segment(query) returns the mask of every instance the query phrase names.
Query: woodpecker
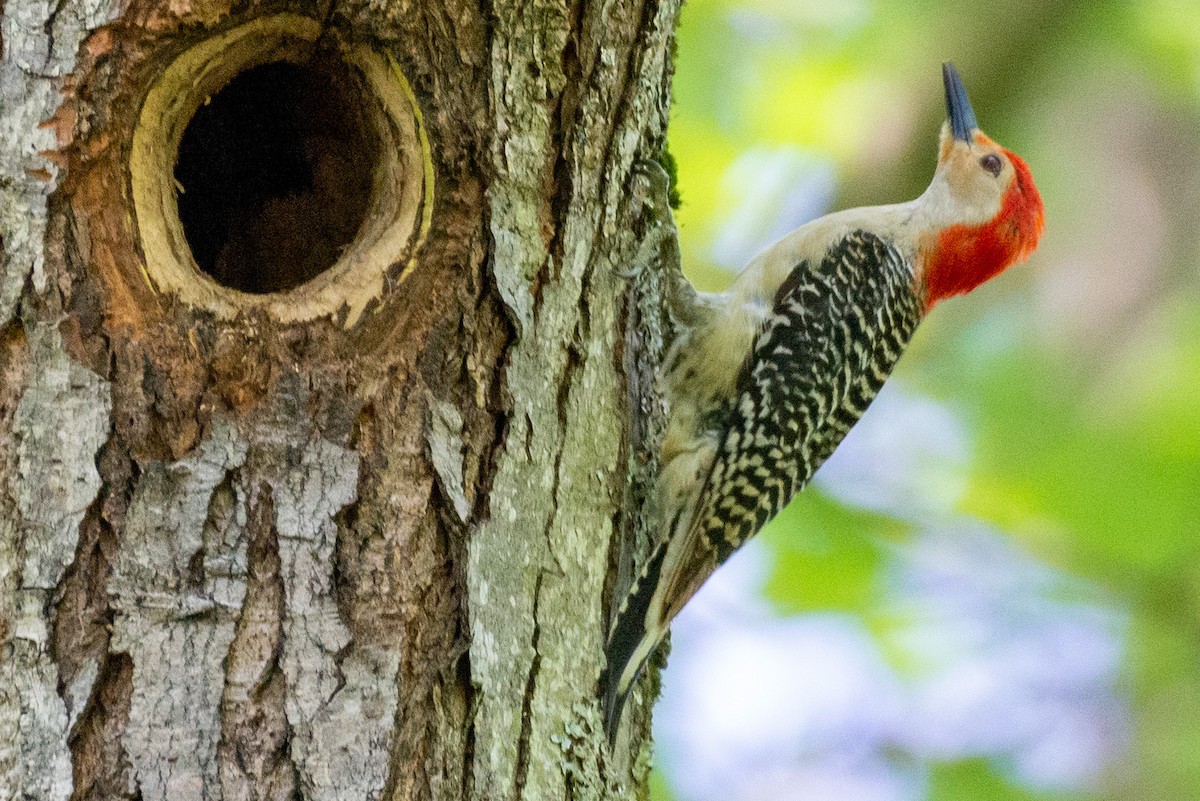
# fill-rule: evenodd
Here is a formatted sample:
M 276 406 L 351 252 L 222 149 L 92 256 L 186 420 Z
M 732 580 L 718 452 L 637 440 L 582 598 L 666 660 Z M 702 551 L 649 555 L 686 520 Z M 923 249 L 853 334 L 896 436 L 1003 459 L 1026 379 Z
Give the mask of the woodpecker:
M 700 295 L 687 283 L 673 300 L 681 330 L 667 354 L 659 381 L 669 408 L 656 496 L 664 532 L 616 616 L 608 639 L 602 688 L 609 739 L 613 740 L 625 700 L 645 663 L 666 634 L 670 622 L 720 564 L 764 526 L 804 486 L 869 406 L 926 313 L 942 300 L 968 292 L 1034 252 L 1044 227 L 1044 207 L 1027 164 L 980 131 L 959 74 L 948 61 L 942 67 L 948 119 L 941 130 L 936 171 L 925 193 L 908 203 L 844 210 L 807 223 L 756 256 L 723 295 Z

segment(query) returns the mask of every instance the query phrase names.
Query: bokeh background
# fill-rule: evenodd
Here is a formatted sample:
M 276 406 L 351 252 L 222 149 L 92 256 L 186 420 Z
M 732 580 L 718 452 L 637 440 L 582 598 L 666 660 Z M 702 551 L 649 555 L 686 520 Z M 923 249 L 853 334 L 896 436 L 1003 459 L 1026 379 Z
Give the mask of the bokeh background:
M 967 298 L 944 302 L 924 325 L 879 399 L 806 492 L 708 584 L 677 622 L 656 723 L 657 753 L 651 793 L 657 801 L 1200 800 L 1200 146 L 1200 3 L 1184 0 L 970 3 L 945 0 L 689 0 L 681 17 L 670 146 L 679 163 L 682 205 L 677 213 L 687 271 L 702 289 L 721 290 L 752 254 L 787 230 L 836 207 L 904 201 L 918 195 L 932 174 L 943 107 L 940 62 L 955 61 L 984 130 L 1029 161 L 1047 206 L 1047 230 L 1036 256 Z

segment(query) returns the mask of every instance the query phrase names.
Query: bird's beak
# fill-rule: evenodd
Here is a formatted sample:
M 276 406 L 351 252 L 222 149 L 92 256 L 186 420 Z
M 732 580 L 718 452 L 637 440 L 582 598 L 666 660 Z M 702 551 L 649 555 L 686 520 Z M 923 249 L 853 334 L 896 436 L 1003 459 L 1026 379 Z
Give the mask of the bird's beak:
M 977 129 L 977 122 L 965 89 L 956 69 L 951 62 L 944 62 L 943 67 L 943 73 L 947 112 L 954 139 L 970 143 L 973 131 Z

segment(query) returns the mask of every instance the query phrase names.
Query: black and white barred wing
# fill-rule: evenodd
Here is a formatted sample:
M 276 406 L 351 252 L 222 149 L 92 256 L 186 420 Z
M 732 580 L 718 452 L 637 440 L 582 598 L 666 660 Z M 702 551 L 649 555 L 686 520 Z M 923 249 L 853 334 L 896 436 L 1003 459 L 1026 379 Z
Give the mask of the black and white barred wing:
M 671 543 L 662 568 L 664 621 L 671 620 L 717 567 L 782 509 L 812 476 L 870 404 L 899 357 L 920 320 L 920 305 L 912 290 L 912 271 L 899 252 L 875 235 L 856 230 L 831 247 L 815 270 L 805 262 L 796 267 L 778 291 L 772 309 L 739 375 L 737 396 L 691 520 L 677 522 L 688 527 L 681 543 Z

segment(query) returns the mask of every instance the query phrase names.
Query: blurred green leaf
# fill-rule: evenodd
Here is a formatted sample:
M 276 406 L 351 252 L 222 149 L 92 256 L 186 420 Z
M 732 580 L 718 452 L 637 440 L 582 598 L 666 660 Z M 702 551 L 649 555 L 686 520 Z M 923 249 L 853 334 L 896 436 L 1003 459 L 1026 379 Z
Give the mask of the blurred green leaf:
M 670 785 L 666 778 L 660 770 L 653 770 L 649 779 L 649 801 L 675 801 L 675 797 L 671 790 Z
M 967 759 L 954 762 L 934 763 L 931 771 L 929 800 L 934 801 L 1052 801 L 1068 801 L 1081 796 L 1058 793 L 1049 794 L 1030 791 L 1006 781 L 986 759 Z
M 775 563 L 764 589 L 765 595 L 784 614 L 823 609 L 858 611 L 865 610 L 876 593 L 876 577 L 882 558 L 880 542 L 906 533 L 907 526 L 889 518 L 846 506 L 812 488 L 800 494 L 761 534 L 772 548 Z

